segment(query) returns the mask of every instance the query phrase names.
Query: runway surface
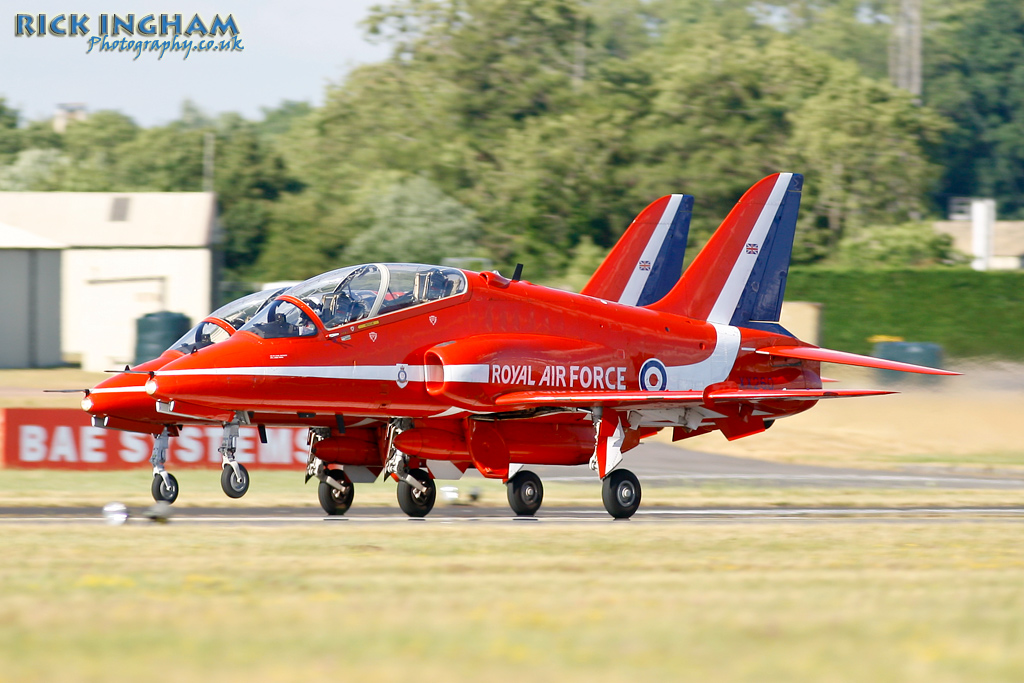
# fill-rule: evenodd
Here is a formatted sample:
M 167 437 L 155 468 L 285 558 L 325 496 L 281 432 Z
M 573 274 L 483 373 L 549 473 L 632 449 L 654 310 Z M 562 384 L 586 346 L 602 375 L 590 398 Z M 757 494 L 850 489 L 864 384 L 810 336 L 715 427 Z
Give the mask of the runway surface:
M 1021 490 L 1022 507 L 884 507 L 862 508 L 840 507 L 642 507 L 630 522 L 761 521 L 786 520 L 815 521 L 962 521 L 972 519 L 1024 520 L 1024 472 L 1006 471 L 969 474 L 921 470 L 867 470 L 778 463 L 690 451 L 659 443 L 648 443 L 627 455 L 625 466 L 635 472 L 644 487 L 722 484 L 756 487 L 924 488 Z M 618 523 L 605 512 L 598 497 L 591 507 L 566 507 L 549 500 L 535 518 L 516 518 L 505 505 L 449 505 L 440 500 L 427 519 L 410 519 L 393 507 L 354 506 L 344 517 L 326 517 L 320 509 L 309 505 L 290 507 L 245 507 L 244 500 L 227 507 L 176 507 L 171 520 L 177 524 L 356 524 L 373 523 L 396 524 L 496 523 L 520 524 L 541 523 Z M 0 507 L 0 524 L 23 522 L 40 523 L 103 522 L 99 509 L 79 506 L 41 507 Z M 596 475 L 585 467 L 535 467 L 542 480 L 596 484 Z M 458 483 L 461 488 L 472 486 L 473 472 Z M 131 510 L 135 524 L 143 518 L 144 509 Z
M 1024 472 L 1003 471 L 965 474 L 931 470 L 923 468 L 898 470 L 873 470 L 790 464 L 692 451 L 661 443 L 654 442 L 644 444 L 625 455 L 623 466 L 633 471 L 645 486 L 698 484 L 703 483 L 731 483 L 758 486 L 842 487 L 849 488 L 920 488 L 991 489 L 1024 488 Z M 585 467 L 540 467 L 529 467 L 547 481 L 593 481 L 597 476 Z

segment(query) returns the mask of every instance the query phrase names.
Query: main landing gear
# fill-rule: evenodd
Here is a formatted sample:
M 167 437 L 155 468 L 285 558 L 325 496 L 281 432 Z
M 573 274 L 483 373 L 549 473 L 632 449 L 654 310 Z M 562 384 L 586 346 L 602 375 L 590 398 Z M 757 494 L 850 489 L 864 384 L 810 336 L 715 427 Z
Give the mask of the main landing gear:
M 354 499 L 354 485 L 349 476 L 340 468 L 330 468 L 319 458 L 314 453 L 317 442 L 330 437 L 330 430 L 322 427 L 314 427 L 310 429 L 308 441 L 310 448 L 307 462 L 306 481 L 312 478 L 318 479 L 318 500 L 325 513 L 329 515 L 344 515 L 350 508 Z
M 631 471 L 624 469 L 616 469 L 606 475 L 602 481 L 602 497 L 605 508 L 615 519 L 623 519 L 631 517 L 638 509 L 641 499 L 641 487 L 637 478 Z
M 397 496 L 399 505 L 404 512 L 411 517 L 425 517 L 433 508 L 436 497 L 436 487 L 433 480 L 426 471 L 416 468 L 407 471 L 407 476 L 399 481 L 397 489 Z
M 507 483 L 507 499 L 512 510 L 519 516 L 534 516 L 541 506 L 543 499 L 543 486 L 539 476 L 532 471 L 522 470 L 509 479 Z
M 163 501 L 171 504 L 177 499 L 179 491 L 177 480 L 173 475 L 166 471 L 165 466 L 169 442 L 169 429 L 165 427 L 160 434 L 156 436 L 152 452 L 151 459 L 154 474 L 151 486 L 151 492 L 154 500 L 158 502 Z
M 340 469 L 330 469 L 324 471 L 324 477 L 320 482 L 318 488 L 318 496 L 322 509 L 329 515 L 344 515 L 351 506 L 354 498 L 354 485 L 346 473 Z

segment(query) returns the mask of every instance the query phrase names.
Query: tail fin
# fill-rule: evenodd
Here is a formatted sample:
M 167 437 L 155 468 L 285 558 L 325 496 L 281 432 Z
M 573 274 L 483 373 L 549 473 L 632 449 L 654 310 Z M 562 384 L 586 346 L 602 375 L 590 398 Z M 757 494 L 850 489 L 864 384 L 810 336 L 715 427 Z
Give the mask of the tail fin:
M 693 196 L 675 194 L 660 198 L 643 210 L 631 224 L 582 290 L 582 294 L 633 306 L 644 306 L 657 301 L 666 295 L 680 278 L 694 200 Z
M 762 179 L 744 194 L 672 290 L 649 308 L 716 323 L 740 326 L 755 322 L 778 322 L 788 273 L 804 176 L 793 173 L 777 173 Z

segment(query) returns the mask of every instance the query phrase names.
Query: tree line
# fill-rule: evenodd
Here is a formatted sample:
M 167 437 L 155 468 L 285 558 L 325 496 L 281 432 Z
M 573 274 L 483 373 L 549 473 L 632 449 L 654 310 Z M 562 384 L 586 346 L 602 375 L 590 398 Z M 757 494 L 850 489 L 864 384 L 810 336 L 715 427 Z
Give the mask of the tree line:
M 56 134 L 47 121 L 27 121 L 0 100 L 0 190 L 129 191 L 197 191 L 203 188 L 203 139 L 213 133 L 222 248 L 229 280 L 299 279 L 347 263 L 374 260 L 438 262 L 447 257 L 486 257 L 503 269 L 522 261 L 529 279 L 577 288 L 637 213 L 660 195 L 681 191 L 696 196 L 691 241 L 699 245 L 753 181 L 778 170 L 798 171 L 807 176 L 793 260 L 798 263 L 925 264 L 956 261 L 948 241 L 933 235 L 924 220 L 941 215 L 952 196 L 995 196 L 1001 217 L 1024 217 L 1024 6 L 1017 0 L 924 0 L 924 91 L 919 102 L 887 81 L 886 56 L 894 9 L 888 0 L 399 0 L 374 9 L 364 25 L 369 36 L 392 47 L 389 59 L 356 68 L 327 90 L 323 106 L 286 101 L 252 122 L 232 113 L 209 118 L 187 101 L 173 123 L 143 129 L 118 111 L 100 111 Z

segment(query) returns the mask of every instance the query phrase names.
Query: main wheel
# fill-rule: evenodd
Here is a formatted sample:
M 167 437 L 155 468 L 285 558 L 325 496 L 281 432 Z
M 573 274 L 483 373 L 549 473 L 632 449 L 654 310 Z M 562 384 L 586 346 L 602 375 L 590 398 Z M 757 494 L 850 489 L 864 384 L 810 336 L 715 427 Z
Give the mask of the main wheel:
M 241 463 L 238 463 L 238 474 L 236 474 L 234 468 L 229 465 L 225 465 L 222 469 L 220 480 L 223 492 L 230 498 L 241 498 L 248 491 L 250 480 L 247 470 Z
M 611 471 L 602 481 L 602 496 L 605 508 L 614 518 L 621 519 L 631 517 L 638 509 L 641 499 L 641 486 L 636 476 L 628 470 L 620 469 Z
M 325 473 L 343 486 L 342 492 L 325 481 L 320 482 L 318 489 L 318 495 L 321 506 L 328 515 L 343 515 L 350 507 L 354 498 L 354 486 L 347 474 L 342 470 L 333 469 Z
M 421 469 L 413 469 L 408 472 L 426 487 L 427 491 L 421 492 L 404 481 L 399 482 L 397 492 L 398 501 L 402 510 L 411 517 L 424 517 L 432 510 L 436 496 L 436 486 L 428 473 Z
M 167 476 L 169 483 L 165 483 L 164 479 L 160 474 L 155 474 L 151 486 L 151 492 L 155 501 L 164 501 L 170 504 L 175 502 L 179 492 L 178 482 L 173 475 L 168 473 Z
M 519 516 L 533 516 L 541 506 L 543 498 L 543 486 L 538 475 L 531 471 L 523 470 L 514 475 L 507 483 L 507 496 L 510 507 Z

